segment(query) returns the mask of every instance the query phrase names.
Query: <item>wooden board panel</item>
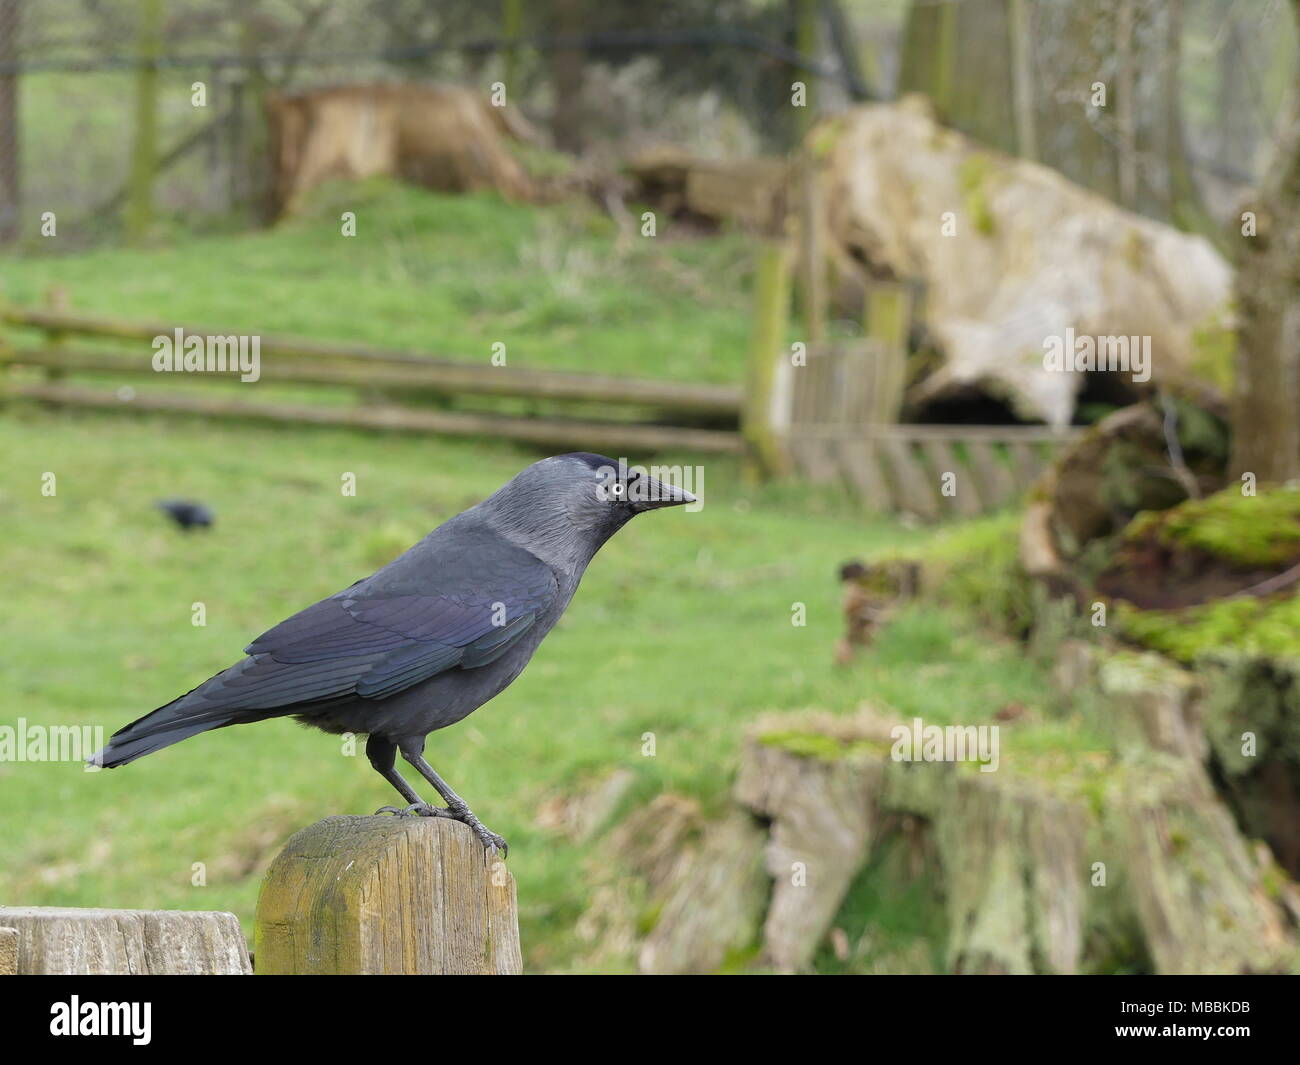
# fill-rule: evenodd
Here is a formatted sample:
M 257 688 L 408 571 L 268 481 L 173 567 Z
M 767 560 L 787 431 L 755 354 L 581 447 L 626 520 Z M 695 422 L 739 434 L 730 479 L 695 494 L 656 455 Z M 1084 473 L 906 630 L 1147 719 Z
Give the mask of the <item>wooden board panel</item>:
M 914 457 L 910 443 L 897 435 L 887 434 L 879 437 L 879 446 L 886 457 L 892 470 L 896 501 L 901 508 L 927 520 L 933 520 L 942 514 L 937 485 L 923 465 Z
M 344 426 L 368 429 L 496 437 L 546 445 L 567 445 L 616 451 L 620 449 L 681 452 L 738 453 L 743 449 L 740 434 L 733 432 L 610 422 L 585 422 L 556 419 L 537 419 L 468 412 L 424 410 L 390 406 L 336 407 L 321 405 L 267 403 L 158 392 L 139 392 L 126 402 L 116 392 L 76 386 L 16 382 L 7 394 L 60 405 L 159 411 Z
M 837 442 L 841 468 L 850 487 L 872 510 L 889 511 L 895 509 L 895 499 L 887 478 L 881 466 L 877 443 L 865 437 L 855 439 L 846 437 Z
M 971 440 L 966 445 L 971 471 L 977 482 L 978 493 L 984 510 L 991 510 L 1008 504 L 1017 494 L 1014 478 L 992 442 L 985 440 Z
M 962 513 L 963 491 L 967 479 L 949 442 L 941 439 L 927 439 L 914 446 L 924 456 L 934 483 L 937 487 L 940 503 L 945 514 Z M 956 478 L 956 496 L 945 496 L 942 491 L 943 477 L 944 473 L 953 473 Z

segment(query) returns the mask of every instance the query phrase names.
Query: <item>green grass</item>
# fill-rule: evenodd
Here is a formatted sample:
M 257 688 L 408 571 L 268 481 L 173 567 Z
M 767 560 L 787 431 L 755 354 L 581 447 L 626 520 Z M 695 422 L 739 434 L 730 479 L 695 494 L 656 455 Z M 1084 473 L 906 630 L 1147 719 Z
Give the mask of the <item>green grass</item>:
M 493 196 L 441 196 L 379 179 L 321 189 L 303 214 L 267 231 L 198 237 L 177 232 L 141 249 L 102 248 L 64 256 L 58 239 L 37 242 L 25 258 L 0 259 L 0 291 L 14 304 L 41 303 L 52 284 L 64 287 L 72 310 L 127 319 L 218 328 L 226 332 L 274 333 L 359 342 L 490 364 L 493 343 L 505 343 L 508 366 L 568 369 L 698 381 L 739 382 L 744 374 L 752 248 L 740 234 L 705 240 L 676 238 L 666 221 L 655 238 L 634 237 L 624 248 L 616 241 L 613 222 L 584 204 L 507 205 Z M 357 236 L 342 237 L 340 217 L 345 210 L 357 214 Z

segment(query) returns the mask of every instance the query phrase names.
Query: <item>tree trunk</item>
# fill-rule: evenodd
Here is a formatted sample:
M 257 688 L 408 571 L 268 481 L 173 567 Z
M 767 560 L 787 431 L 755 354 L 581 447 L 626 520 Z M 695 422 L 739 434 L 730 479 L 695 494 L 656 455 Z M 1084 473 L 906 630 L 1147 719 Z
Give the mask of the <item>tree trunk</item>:
M 1300 209 L 1300 72 L 1297 68 L 1289 113 L 1281 133 L 1273 165 L 1246 211 L 1255 220 L 1256 235 L 1242 234 L 1243 248 L 1237 278 L 1239 324 L 1236 385 L 1233 412 L 1234 437 L 1232 467 L 1235 477 L 1251 472 L 1259 482 L 1282 482 L 1300 475 Z M 1291 0 L 1298 28 L 1300 24 L 1300 0 Z
M 558 48 L 551 53 L 551 78 L 555 98 L 551 123 L 553 139 L 557 148 L 575 154 L 580 153 L 583 147 L 583 93 L 585 54 L 581 46 Z M 576 36 L 583 32 L 583 0 L 558 0 L 555 6 L 556 31 L 563 36 Z
M 15 240 L 20 232 L 21 189 L 20 170 L 19 75 L 15 72 L 0 72 L 0 244 Z M 19 57 L 18 39 L 21 11 L 19 0 L 0 0 L 0 63 L 14 63 Z

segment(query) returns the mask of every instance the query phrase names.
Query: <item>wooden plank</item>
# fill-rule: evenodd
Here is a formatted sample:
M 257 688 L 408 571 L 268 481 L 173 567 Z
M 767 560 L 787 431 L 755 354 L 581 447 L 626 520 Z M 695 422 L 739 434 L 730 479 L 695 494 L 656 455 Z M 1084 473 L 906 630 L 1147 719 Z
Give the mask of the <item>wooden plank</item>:
M 838 480 L 838 463 L 833 441 L 825 439 L 811 438 L 790 441 L 797 465 L 809 480 L 817 484 L 829 484 Z
M 1007 466 L 1003 463 L 992 442 L 985 440 L 971 440 L 966 445 L 972 471 L 977 480 L 978 494 L 985 510 L 991 510 L 1007 505 L 1017 494 L 1014 478 Z
M 896 503 L 904 510 L 909 511 L 924 519 L 932 520 L 940 516 L 942 512 L 937 484 L 933 482 L 924 466 L 913 456 L 910 444 L 905 438 L 885 432 L 878 439 L 878 445 L 888 461 L 892 471 Z
M 867 297 L 867 333 L 876 343 L 878 366 L 875 378 L 873 421 L 883 424 L 896 423 L 901 410 L 906 373 L 905 366 L 912 303 L 910 291 L 904 286 L 883 282 L 871 284 Z
M 248 948 L 236 917 L 231 913 L 191 911 L 154 911 L 48 907 L 0 907 L 0 927 L 17 929 L 17 974 L 22 975 L 215 975 L 250 974 Z
M 899 423 L 898 430 L 905 433 L 914 441 L 931 438 L 962 442 L 975 439 L 1007 444 L 1015 442 L 1040 443 L 1057 446 L 1070 443 L 1084 431 L 1077 426 L 1058 430 L 1047 426 L 1025 425 L 996 425 L 990 426 Z
M 1006 445 L 1010 460 L 1012 473 L 1018 489 L 1025 490 L 1033 481 L 1033 470 L 1035 463 L 1032 445 L 1025 441 L 1008 441 Z
M 333 385 L 371 390 L 408 389 L 447 394 L 483 394 L 474 384 L 464 389 L 458 374 L 435 364 L 425 367 L 407 363 L 388 365 L 333 363 L 317 363 L 263 357 L 259 364 L 259 380 L 306 384 Z M 74 349 L 25 348 L 14 351 L 10 360 L 13 365 L 46 367 L 59 372 L 98 372 L 148 375 L 166 382 L 172 374 L 154 370 L 150 356 L 129 357 L 118 354 Z M 227 370 L 199 373 L 176 373 L 176 379 L 188 382 L 230 382 L 238 379 L 239 373 Z M 518 393 L 532 399 L 543 398 L 562 401 L 586 398 L 523 391 Z M 625 391 L 620 397 L 619 404 L 632 404 L 639 396 Z M 662 410 L 661 406 L 652 400 L 645 400 L 644 407 Z
M 127 322 L 41 309 L 6 306 L 0 310 L 0 317 L 9 324 L 68 334 L 137 341 L 149 344 L 158 336 L 173 337 L 179 327 L 185 336 L 258 336 L 263 364 L 272 356 L 373 364 L 407 365 L 437 376 L 440 386 L 459 393 L 585 400 L 607 404 L 631 404 L 739 416 L 742 392 L 739 387 L 551 370 L 527 369 L 442 359 L 411 352 L 273 336 L 245 330 L 210 329 L 154 323 Z
M 881 469 L 876 442 L 866 437 L 844 437 L 836 442 L 842 471 L 849 486 L 872 510 L 889 511 L 894 510 L 894 497 L 887 478 Z
M 926 439 L 915 444 L 925 456 L 929 466 L 929 471 L 937 490 L 941 505 L 946 513 L 968 515 L 979 512 L 977 500 L 972 511 L 971 502 L 976 499 L 970 486 L 968 476 L 949 441 L 941 439 Z M 944 496 L 942 489 L 944 473 L 951 473 L 954 478 L 954 496 Z M 901 439 L 908 438 L 900 434 Z
M 259 894 L 255 922 L 255 952 L 258 974 L 395 974 L 426 975 L 519 974 L 522 970 L 514 879 L 501 857 L 489 854 L 468 826 L 446 818 L 381 816 L 331 816 L 294 834 L 268 869 Z
M 390 406 L 339 407 L 264 403 L 165 393 L 139 393 L 126 402 L 114 392 L 73 386 L 18 382 L 13 385 L 9 394 L 61 405 L 183 413 L 341 426 L 368 429 L 495 437 L 542 445 L 570 445 L 587 449 L 725 453 L 740 453 L 743 447 L 738 432 L 625 423 L 525 418 L 473 412 L 422 410 Z

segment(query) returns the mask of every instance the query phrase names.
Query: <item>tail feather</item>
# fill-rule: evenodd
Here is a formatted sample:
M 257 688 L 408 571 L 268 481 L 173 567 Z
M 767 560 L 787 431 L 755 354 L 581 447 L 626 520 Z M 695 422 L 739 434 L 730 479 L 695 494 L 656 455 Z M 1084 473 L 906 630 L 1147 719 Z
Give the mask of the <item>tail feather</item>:
M 124 765 L 138 758 L 202 732 L 249 720 L 258 720 L 258 715 L 235 709 L 212 706 L 195 697 L 196 689 L 118 730 L 103 749 L 91 757 L 90 763 L 108 768 Z

